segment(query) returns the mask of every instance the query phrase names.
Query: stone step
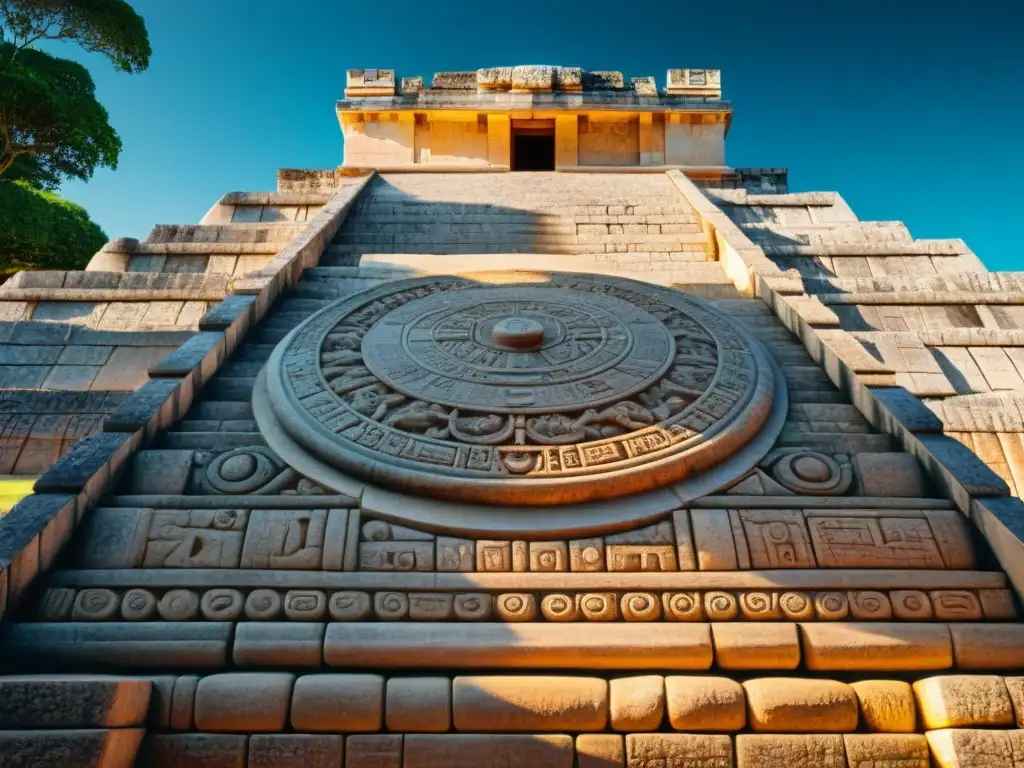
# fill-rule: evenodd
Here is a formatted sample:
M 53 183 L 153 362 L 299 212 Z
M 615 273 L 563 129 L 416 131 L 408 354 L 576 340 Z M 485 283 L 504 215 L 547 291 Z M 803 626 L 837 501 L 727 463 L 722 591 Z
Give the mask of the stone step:
M 217 375 L 203 389 L 203 397 L 215 400 L 242 402 L 250 402 L 255 382 L 255 377 L 230 377 Z
M 199 450 L 221 452 L 249 446 L 266 446 L 266 441 L 259 432 L 228 432 L 224 431 L 208 432 L 196 432 L 168 431 L 160 434 L 155 442 L 156 448 L 171 450 Z
M 189 411 L 188 418 L 197 420 L 214 421 L 246 421 L 254 418 L 250 402 L 229 402 L 213 400 L 207 397 L 203 396 Z
M 456 224 L 504 224 L 509 226 L 552 227 L 573 227 L 580 224 L 659 224 L 699 224 L 700 218 L 691 214 L 614 214 L 545 215 L 529 213 L 500 214 L 359 214 L 354 214 L 346 219 L 345 228 L 350 229 L 356 226 L 377 226 Z

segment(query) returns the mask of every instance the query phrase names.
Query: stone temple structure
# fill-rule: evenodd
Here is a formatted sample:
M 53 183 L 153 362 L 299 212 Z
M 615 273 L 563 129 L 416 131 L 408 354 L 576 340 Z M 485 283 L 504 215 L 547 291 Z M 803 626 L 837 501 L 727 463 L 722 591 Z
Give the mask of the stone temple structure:
M 310 768 L 732 768 L 1019 768 L 1024 765 L 1024 441 L 1024 276 L 989 272 L 960 240 L 915 240 L 900 222 L 861 222 L 836 192 L 788 192 L 785 170 L 729 168 L 723 148 L 732 113 L 716 70 L 670 70 L 666 83 L 561 67 L 509 67 L 396 80 L 393 70 L 351 70 L 339 112 L 346 162 L 334 171 L 279 171 L 276 192 L 226 194 L 197 225 L 157 226 L 145 241 L 113 240 L 80 272 L 21 272 L 0 289 L 0 474 L 36 479 L 34 489 L 0 520 L 0 765 Z

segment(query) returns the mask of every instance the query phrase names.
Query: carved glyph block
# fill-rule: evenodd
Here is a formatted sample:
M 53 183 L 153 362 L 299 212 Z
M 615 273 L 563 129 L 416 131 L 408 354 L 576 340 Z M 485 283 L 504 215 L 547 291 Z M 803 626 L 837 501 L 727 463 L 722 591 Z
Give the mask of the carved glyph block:
M 956 621 L 977 620 L 982 617 L 982 611 L 980 601 L 974 593 L 963 590 L 932 590 L 930 595 L 934 610 L 936 619 Z
M 493 600 L 489 594 L 483 593 L 466 593 L 455 595 L 453 611 L 456 618 L 465 621 L 487 621 L 491 616 Z
M 918 590 L 892 590 L 889 595 L 893 613 L 896 618 L 903 620 L 926 620 L 931 618 L 933 614 L 932 606 L 928 596 L 925 592 Z
M 498 596 L 496 602 L 497 613 L 501 620 L 511 622 L 527 622 L 534 621 L 538 614 L 536 597 L 528 593 L 506 593 Z
M 605 548 L 604 541 L 600 538 L 591 538 L 569 541 L 569 553 L 570 567 L 571 571 L 588 572 L 603 571 L 605 567 Z
M 666 593 L 662 596 L 665 619 L 671 621 L 702 621 L 704 617 L 703 604 L 700 593 L 696 592 L 680 592 L 676 593 Z
M 548 621 L 576 621 L 581 617 L 581 611 L 576 596 L 565 594 L 551 594 L 544 597 L 541 602 L 541 612 Z
M 606 548 L 607 565 L 609 571 L 618 572 L 641 572 L 646 571 L 663 572 L 676 570 L 676 551 L 673 545 L 613 545 Z
M 414 593 L 409 595 L 409 618 L 413 620 L 428 621 L 444 621 L 452 618 L 454 614 L 453 609 L 454 595 L 447 593 Z
M 892 517 L 888 518 L 824 516 L 808 516 L 808 524 L 819 566 L 825 568 L 911 568 L 940 569 L 946 567 L 928 522 L 925 518 Z
M 730 510 L 730 520 L 740 562 L 740 568 L 768 569 L 791 568 L 814 568 L 816 564 L 803 515 L 800 511 L 786 510 Z
M 235 568 L 239 567 L 246 527 L 249 517 L 249 510 L 161 510 L 153 512 L 143 564 L 147 568 Z
M 340 591 L 332 594 L 328 603 L 328 608 L 331 619 L 338 621 L 358 621 L 371 617 L 372 607 L 370 595 L 366 592 L 354 591 Z
M 566 542 L 529 542 L 529 557 L 530 571 L 549 572 L 559 572 L 568 570 L 568 550 Z
M 438 537 L 436 543 L 436 565 L 438 571 L 447 572 L 470 572 L 474 571 L 475 551 L 474 541 L 447 537 Z
M 360 544 L 359 571 L 434 571 L 434 559 L 435 547 L 433 542 L 412 542 L 385 541 L 381 542 L 364 542 Z
M 613 621 L 619 618 L 618 602 L 614 593 L 588 593 L 581 596 L 579 603 L 584 618 L 590 621 Z
M 508 541 L 478 540 L 476 544 L 476 570 L 480 572 L 512 572 L 512 543 Z
M 307 570 L 318 570 L 321 566 L 327 515 L 327 510 L 260 510 L 252 510 L 243 545 L 240 568 Z
M 706 96 L 718 98 L 721 96 L 721 71 L 713 69 L 669 69 L 667 73 L 667 91 L 670 95 L 691 96 Z

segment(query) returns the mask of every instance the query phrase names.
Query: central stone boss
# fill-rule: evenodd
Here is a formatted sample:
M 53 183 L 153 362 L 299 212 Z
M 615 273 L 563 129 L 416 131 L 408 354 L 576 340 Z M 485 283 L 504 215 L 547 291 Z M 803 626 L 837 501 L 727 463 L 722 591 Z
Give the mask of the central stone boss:
M 741 448 L 758 432 L 772 408 L 773 373 L 764 350 L 740 326 L 704 302 L 676 291 L 627 280 L 578 274 L 486 273 L 461 277 L 434 277 L 390 282 L 335 303 L 308 319 L 284 340 L 267 363 L 267 386 L 272 412 L 289 437 L 327 465 L 384 487 L 446 499 L 504 505 L 573 503 L 647 491 L 709 469 Z

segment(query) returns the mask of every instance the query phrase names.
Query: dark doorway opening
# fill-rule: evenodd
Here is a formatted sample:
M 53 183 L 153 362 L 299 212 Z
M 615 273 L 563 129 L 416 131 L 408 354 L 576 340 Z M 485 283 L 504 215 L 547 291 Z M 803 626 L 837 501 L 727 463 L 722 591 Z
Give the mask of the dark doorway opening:
M 555 138 L 553 129 L 548 131 L 515 132 L 513 136 L 512 159 L 512 169 L 516 171 L 553 171 L 555 167 Z

